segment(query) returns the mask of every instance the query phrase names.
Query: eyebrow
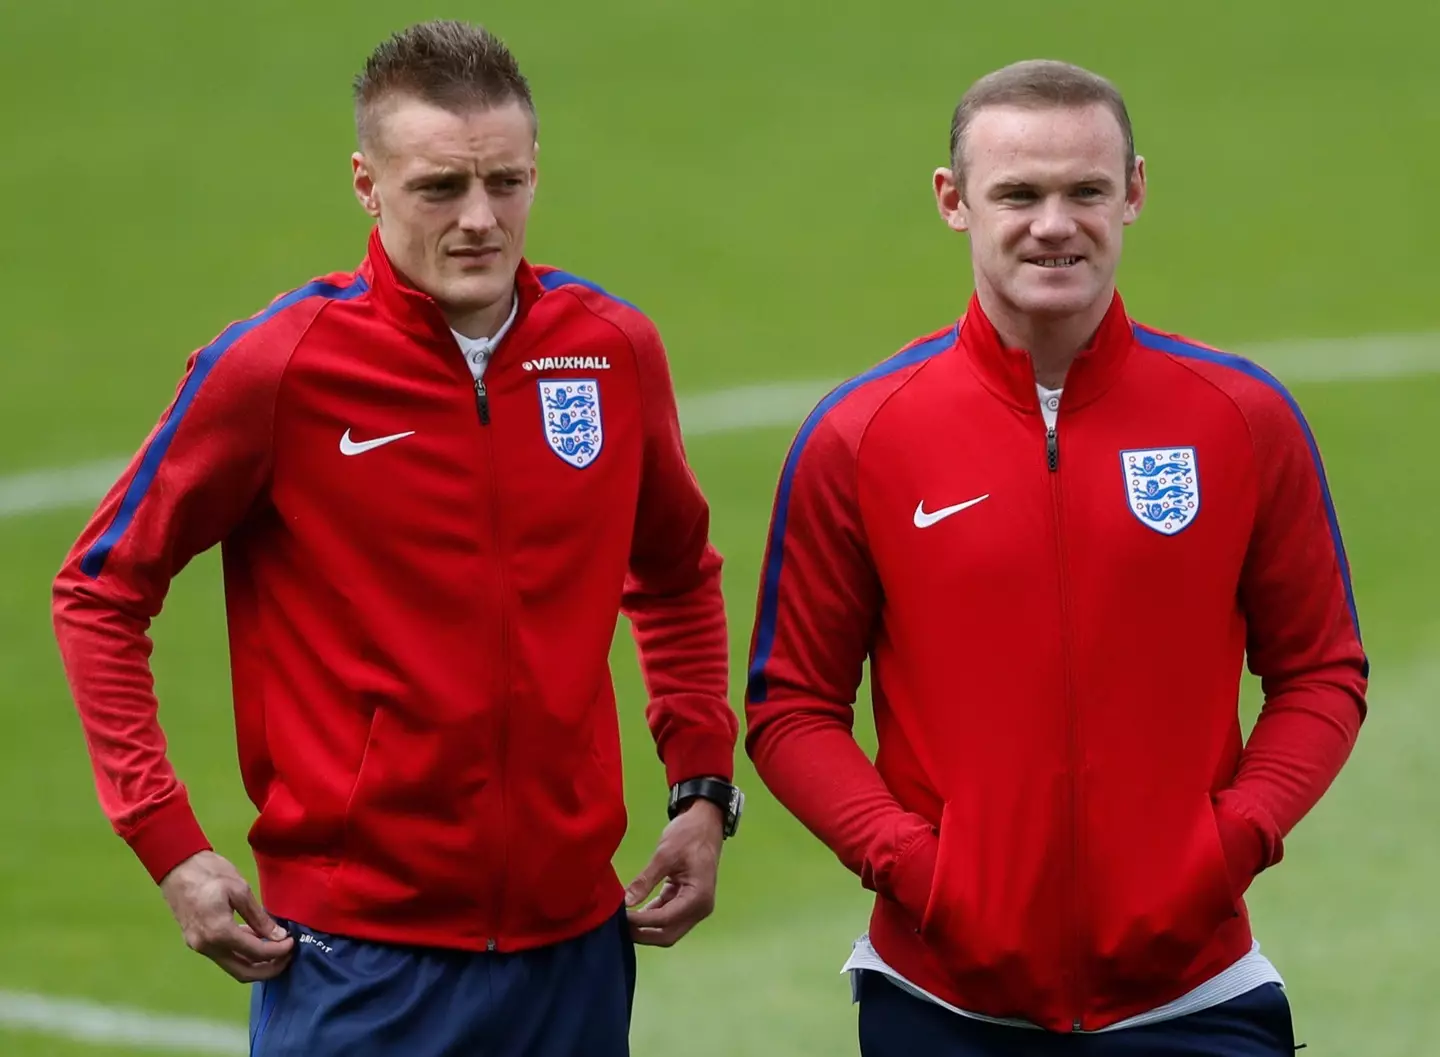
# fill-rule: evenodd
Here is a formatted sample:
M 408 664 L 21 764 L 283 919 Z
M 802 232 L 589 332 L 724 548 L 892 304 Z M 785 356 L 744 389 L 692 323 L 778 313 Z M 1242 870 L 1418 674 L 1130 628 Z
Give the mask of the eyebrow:
M 1111 176 L 1103 172 L 1095 171 L 1081 176 L 1068 182 L 1071 186 L 1086 184 L 1109 185 L 1113 186 L 1115 182 Z M 1023 179 L 1017 176 L 1010 176 L 1006 175 L 991 185 L 996 189 L 1005 189 L 1030 188 L 1038 185 L 1035 181 Z
M 403 186 L 408 190 L 415 190 L 428 185 L 443 183 L 459 179 L 468 179 L 471 175 L 471 170 L 458 167 L 445 167 L 426 171 L 410 178 Z M 487 180 L 491 179 L 516 177 L 522 178 L 528 175 L 528 169 L 523 166 L 506 166 L 484 172 L 483 178 Z

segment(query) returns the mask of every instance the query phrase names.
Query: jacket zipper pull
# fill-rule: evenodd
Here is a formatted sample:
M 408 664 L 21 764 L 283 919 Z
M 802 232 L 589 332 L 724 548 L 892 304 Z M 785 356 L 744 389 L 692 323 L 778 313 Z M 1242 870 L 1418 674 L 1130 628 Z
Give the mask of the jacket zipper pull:
M 1047 459 L 1049 471 L 1058 471 L 1059 453 L 1057 428 L 1052 426 L 1047 429 Z
M 482 426 L 490 424 L 490 410 L 487 391 L 483 379 L 477 379 L 475 385 L 477 406 Z

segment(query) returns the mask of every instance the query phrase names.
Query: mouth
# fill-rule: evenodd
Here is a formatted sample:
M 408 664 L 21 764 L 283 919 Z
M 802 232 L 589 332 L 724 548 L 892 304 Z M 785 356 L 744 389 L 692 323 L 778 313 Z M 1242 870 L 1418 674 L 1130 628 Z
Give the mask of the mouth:
M 1046 269 L 1061 270 L 1077 266 L 1085 260 L 1083 256 L 1074 255 L 1065 256 L 1025 257 L 1025 263 Z
M 466 266 L 482 266 L 490 264 L 499 259 L 502 251 L 499 247 L 462 247 L 448 250 L 446 255 Z

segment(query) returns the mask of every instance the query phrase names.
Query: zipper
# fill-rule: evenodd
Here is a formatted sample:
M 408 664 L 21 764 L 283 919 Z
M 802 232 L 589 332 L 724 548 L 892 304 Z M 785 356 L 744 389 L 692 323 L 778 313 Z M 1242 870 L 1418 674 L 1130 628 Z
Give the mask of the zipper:
M 1064 685 L 1063 702 L 1066 712 L 1071 843 L 1070 882 L 1071 893 L 1070 964 L 1069 969 L 1071 997 L 1077 1008 L 1083 1006 L 1083 986 L 1081 964 L 1084 941 L 1080 925 L 1084 903 L 1080 889 L 1082 854 L 1081 842 L 1080 777 L 1081 755 L 1078 711 L 1074 703 L 1072 648 L 1072 621 L 1064 537 L 1062 480 L 1059 476 L 1060 452 L 1057 423 L 1046 430 L 1046 463 L 1050 475 L 1052 506 L 1061 607 L 1061 638 Z M 1082 1018 L 1075 1016 L 1071 1027 L 1077 1032 L 1082 1029 Z
M 502 539 L 499 522 L 501 506 L 493 441 L 487 428 L 491 422 L 491 411 L 488 391 L 482 376 L 475 378 L 474 389 L 481 434 L 485 438 L 489 465 L 491 510 L 490 517 L 492 551 L 496 560 L 496 579 L 499 589 L 498 611 L 500 623 L 500 657 L 495 669 L 499 676 L 495 699 L 497 703 L 496 780 L 500 810 L 500 863 L 498 891 L 495 897 L 494 932 L 503 932 L 509 844 L 505 765 L 509 728 L 508 685 L 510 638 L 508 607 L 508 585 L 505 574 L 505 563 L 500 559 Z M 486 951 L 497 951 L 499 942 L 497 935 L 486 938 Z M 491 351 L 488 363 L 493 364 L 500 347 L 508 338 L 507 334 Z M 461 351 L 468 372 L 470 365 Z
M 490 422 L 490 408 L 487 390 L 483 378 L 475 380 L 475 388 L 477 408 L 481 426 L 488 426 Z
M 496 608 L 500 622 L 500 657 L 495 669 L 499 676 L 495 691 L 497 726 L 495 750 L 496 786 L 498 793 L 500 816 L 500 863 L 497 871 L 498 889 L 494 899 L 495 908 L 492 923 L 496 934 L 503 932 L 509 843 L 508 838 L 505 765 L 509 728 L 509 712 L 507 695 L 510 643 L 508 608 L 508 585 L 505 572 L 505 563 L 501 560 L 502 538 L 499 521 L 501 506 L 493 441 L 487 428 L 492 420 L 487 388 L 482 377 L 475 380 L 476 407 L 488 457 L 492 553 L 495 557 L 499 600 Z M 492 952 L 498 949 L 498 936 L 491 936 L 486 938 L 486 950 Z
M 500 852 L 499 889 L 495 919 L 496 933 L 503 931 L 507 879 L 509 875 L 508 790 L 506 767 L 510 715 L 508 689 L 509 684 L 510 634 L 507 578 L 505 572 L 505 563 L 501 557 L 501 535 L 499 521 L 501 505 L 492 443 L 491 448 L 491 487 L 492 503 L 491 520 L 499 586 L 500 656 L 497 666 L 499 687 L 495 700 L 497 709 L 496 774 L 500 805 Z M 488 403 L 482 412 L 482 423 L 488 423 Z M 486 947 L 495 950 L 496 942 L 492 937 Z

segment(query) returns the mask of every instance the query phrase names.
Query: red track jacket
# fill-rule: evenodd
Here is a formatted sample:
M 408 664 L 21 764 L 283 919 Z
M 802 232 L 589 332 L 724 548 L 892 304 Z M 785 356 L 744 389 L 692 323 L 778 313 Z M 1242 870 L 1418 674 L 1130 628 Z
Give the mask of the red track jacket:
M 54 585 L 54 624 L 106 814 L 156 880 L 208 843 L 166 758 L 150 674 L 148 630 L 172 579 L 197 552 L 222 544 L 239 755 L 246 791 L 260 813 L 250 835 L 267 908 L 318 929 L 372 940 L 508 951 L 559 941 L 596 925 L 619 908 L 623 891 L 610 861 L 626 827 L 617 716 L 607 659 L 620 611 L 630 617 L 650 695 L 647 717 L 670 779 L 731 774 L 738 720 L 727 702 L 727 640 L 720 586 L 721 559 L 708 542 L 708 507 L 685 459 L 665 353 L 655 328 L 638 310 L 570 274 L 521 264 L 518 316 L 477 387 L 435 302 L 398 281 L 375 233 L 361 269 L 316 280 L 230 328 L 192 357 L 174 401 L 74 546 Z
M 1364 715 L 1367 677 L 1344 552 L 1315 442 L 1294 401 L 1275 379 L 1248 361 L 1131 323 L 1118 294 L 1095 339 L 1070 370 L 1054 433 L 1044 427 L 1028 355 L 1004 348 L 974 299 L 962 322 L 911 346 L 827 396 L 802 427 L 781 472 L 762 583 L 747 700 L 747 747 L 768 787 L 876 893 L 870 940 L 883 958 L 909 980 L 963 1009 L 1029 1020 L 1054 1031 L 1093 1030 L 1176 998 L 1242 956 L 1252 941 L 1243 894 L 1254 874 L 1281 859 L 1282 839 L 1319 798 L 1344 763 Z M 874 766 L 852 739 L 852 706 L 868 655 L 878 744 Z M 1243 751 L 1237 701 L 1246 653 L 1267 700 Z

